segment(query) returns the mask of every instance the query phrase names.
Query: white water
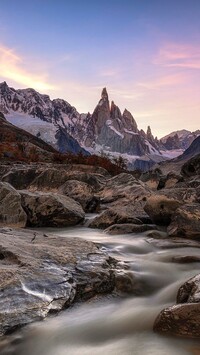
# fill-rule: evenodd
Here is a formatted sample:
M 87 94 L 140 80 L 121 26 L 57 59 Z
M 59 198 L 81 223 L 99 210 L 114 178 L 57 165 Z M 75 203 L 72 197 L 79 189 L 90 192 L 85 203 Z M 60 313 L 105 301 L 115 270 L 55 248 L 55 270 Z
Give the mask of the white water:
M 23 355 L 27 354 L 32 355 L 158 355 L 173 355 L 198 354 L 192 350 L 200 347 L 199 343 L 194 341 L 156 335 L 152 330 L 154 321 L 160 310 L 175 303 L 177 291 L 180 285 L 186 280 L 200 272 L 200 263 L 178 264 L 170 262 L 173 256 L 188 255 L 199 255 L 199 249 L 191 248 L 158 249 L 146 242 L 146 234 L 133 235 L 109 236 L 100 231 L 83 228 L 57 229 L 52 232 L 67 238 L 77 236 L 100 244 L 102 250 L 107 252 L 112 256 L 121 261 L 122 268 L 128 265 L 130 277 L 137 281 L 136 295 L 116 297 L 110 295 L 79 304 L 44 322 L 33 325 L 27 331 L 26 339 L 17 354 Z M 45 229 L 46 234 L 52 231 Z

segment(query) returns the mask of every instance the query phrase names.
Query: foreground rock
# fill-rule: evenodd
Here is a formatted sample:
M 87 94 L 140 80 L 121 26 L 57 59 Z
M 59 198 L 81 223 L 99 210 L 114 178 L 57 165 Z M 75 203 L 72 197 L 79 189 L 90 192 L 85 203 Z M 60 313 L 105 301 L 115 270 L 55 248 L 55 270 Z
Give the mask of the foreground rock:
M 110 292 L 114 289 L 115 283 L 113 268 L 113 260 L 106 255 L 100 252 L 98 248 L 92 243 L 78 238 L 66 238 L 38 233 L 26 230 L 13 230 L 6 228 L 1 228 L 0 234 L 0 335 L 9 333 L 19 327 L 37 320 L 43 319 L 51 312 L 55 312 L 67 307 L 76 300 L 87 299 L 99 293 L 103 293 Z
M 85 212 L 95 212 L 98 210 L 100 202 L 98 197 L 94 196 L 94 190 L 91 185 L 88 184 L 84 182 L 76 180 L 67 180 L 59 189 L 59 193 L 72 198 L 76 201 L 81 204 L 82 207 Z
M 126 209 L 121 208 L 121 210 L 117 209 L 109 209 L 103 212 L 92 220 L 87 227 L 94 228 L 104 229 L 114 224 L 122 224 L 127 223 L 138 224 L 142 224 L 142 222 L 138 219 L 132 216 L 131 212 L 130 214 Z
M 4 225 L 8 225 L 18 227 L 25 227 L 27 219 L 27 216 L 23 209 L 21 205 L 21 197 L 20 195 L 10 184 L 6 183 L 0 182 L 0 226 Z
M 200 275 L 197 275 L 184 283 L 180 288 L 178 292 L 177 299 L 178 304 L 171 307 L 165 309 L 160 313 L 155 321 L 154 325 L 154 329 L 156 332 L 186 337 L 196 338 L 200 338 Z
M 107 180 L 105 187 L 100 190 L 99 194 L 99 198 L 100 196 L 102 206 L 107 208 L 111 208 L 120 210 L 122 208 L 127 211 L 127 213 L 133 217 L 138 218 L 148 219 L 148 216 L 144 210 L 144 206 L 146 202 L 147 197 L 151 195 L 151 191 L 143 182 L 138 180 L 130 174 L 122 173 L 112 178 Z
M 22 190 L 20 192 L 22 199 L 22 205 L 27 214 L 27 226 L 42 227 L 60 227 L 76 225 L 77 224 L 84 220 L 85 215 L 83 210 L 80 204 L 70 198 L 56 193 L 33 192 Z
M 160 313 L 155 322 L 154 327 L 154 331 L 165 334 L 193 338 L 200 338 L 200 303 L 189 303 L 191 304 L 179 305 L 175 305 L 164 310 Z
M 174 236 L 183 237 L 189 238 L 200 239 L 200 204 L 196 203 L 197 204 L 186 204 L 177 209 L 168 228 L 168 232 L 170 236 Z
M 177 200 L 173 199 L 171 199 L 163 195 L 153 195 L 155 196 L 150 196 L 147 200 L 147 202 L 144 208 L 145 212 L 149 215 L 153 222 L 159 225 L 167 225 L 170 223 L 172 215 L 177 208 L 181 206 L 181 202 Z
M 130 224 L 115 224 L 106 229 L 104 232 L 111 235 L 123 234 L 136 233 L 140 233 L 148 231 L 157 229 L 158 228 L 154 225 L 140 224 L 141 225 L 134 224 L 128 223 Z

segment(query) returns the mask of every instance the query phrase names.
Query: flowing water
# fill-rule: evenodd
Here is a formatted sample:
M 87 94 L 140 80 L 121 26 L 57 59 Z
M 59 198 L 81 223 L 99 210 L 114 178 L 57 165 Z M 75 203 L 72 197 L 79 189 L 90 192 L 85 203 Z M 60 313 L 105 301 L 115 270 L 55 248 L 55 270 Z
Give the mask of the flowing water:
M 91 300 L 87 302 L 78 304 L 63 312 L 57 316 L 41 323 L 35 324 L 26 330 L 27 334 L 26 339 L 20 349 L 20 355 L 120 355 L 170 355 L 199 354 L 200 344 L 196 341 L 163 336 L 154 333 L 152 329 L 154 321 L 160 310 L 175 303 L 178 288 L 186 280 L 200 272 L 200 263 L 179 264 L 170 262 L 173 256 L 188 255 L 199 255 L 199 250 L 191 247 L 168 249 L 159 249 L 146 241 L 146 234 L 109 236 L 100 231 L 88 229 L 83 227 L 54 230 L 52 232 L 67 238 L 77 236 L 98 243 L 102 250 L 120 261 L 122 269 L 129 269 L 129 274 L 136 284 L 136 292 L 131 295 L 111 295 Z M 46 233 L 52 230 L 45 229 Z

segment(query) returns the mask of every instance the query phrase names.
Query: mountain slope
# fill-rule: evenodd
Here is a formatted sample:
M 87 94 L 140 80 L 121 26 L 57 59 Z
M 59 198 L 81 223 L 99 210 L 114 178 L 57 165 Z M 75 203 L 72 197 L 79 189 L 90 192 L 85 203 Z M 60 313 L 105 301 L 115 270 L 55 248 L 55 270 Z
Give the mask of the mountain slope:
M 13 124 L 28 131 L 30 133 L 40 138 L 44 141 L 52 145 L 56 149 L 62 152 L 67 152 L 89 154 L 79 144 L 76 139 L 70 135 L 70 130 L 66 128 L 71 125 L 72 125 L 73 121 L 78 121 L 80 115 L 77 112 L 75 108 L 63 100 L 59 100 L 59 99 L 51 101 L 48 95 L 43 95 L 31 89 L 16 90 L 7 86 L 6 82 L 3 82 L 0 86 L 0 110 L 5 116 L 8 121 Z
M 158 166 L 164 174 L 166 174 L 171 171 L 174 171 L 178 173 L 181 171 L 181 167 L 191 159 L 200 154 L 200 136 L 198 136 L 184 152 L 184 153 L 176 158 L 166 162 L 160 162 Z
M 5 119 L 4 115 L 0 111 L 0 159 L 12 159 L 16 160 L 16 159 L 28 161 L 32 160 L 33 161 L 37 160 L 46 161 L 52 160 L 54 155 L 58 152 L 50 145 L 38 138 L 34 136 L 26 131 L 14 126 Z

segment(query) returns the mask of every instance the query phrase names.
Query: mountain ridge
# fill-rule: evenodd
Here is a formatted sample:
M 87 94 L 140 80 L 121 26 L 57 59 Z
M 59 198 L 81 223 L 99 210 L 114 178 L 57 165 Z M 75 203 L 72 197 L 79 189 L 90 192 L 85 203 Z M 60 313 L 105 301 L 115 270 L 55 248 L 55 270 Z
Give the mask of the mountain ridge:
M 126 108 L 122 113 L 116 104 L 112 101 L 110 102 L 106 88 L 102 89 L 101 97 L 92 114 L 91 113 L 83 114 L 78 112 L 76 108 L 63 99 L 55 99 L 51 100 L 49 96 L 44 94 L 39 93 L 33 89 L 20 89 L 16 90 L 8 86 L 6 82 L 0 83 L 0 109 L 4 114 L 7 120 L 13 124 L 26 130 L 50 144 L 56 149 L 61 152 L 68 152 L 88 154 L 108 154 L 114 156 L 122 155 L 128 162 L 129 168 L 133 169 L 138 168 L 147 169 L 154 164 L 178 155 L 182 153 L 184 149 L 182 143 L 177 142 L 177 136 L 167 137 L 166 141 L 159 140 L 154 137 L 149 126 L 147 128 L 147 132 L 138 129 L 138 125 L 132 114 Z

